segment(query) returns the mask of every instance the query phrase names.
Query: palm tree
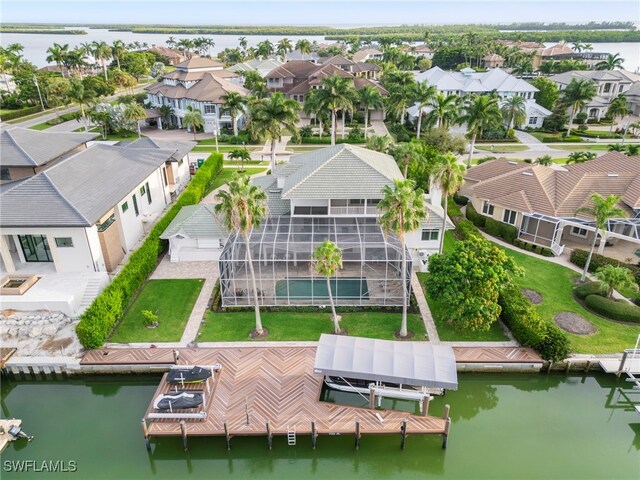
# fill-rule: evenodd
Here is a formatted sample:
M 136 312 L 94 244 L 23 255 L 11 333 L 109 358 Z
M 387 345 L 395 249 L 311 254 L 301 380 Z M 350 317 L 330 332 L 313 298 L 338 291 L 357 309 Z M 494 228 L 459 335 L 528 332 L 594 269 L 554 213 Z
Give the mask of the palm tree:
M 413 88 L 413 97 L 418 109 L 418 115 L 416 131 L 416 138 L 420 139 L 423 112 L 423 108 L 430 105 L 430 104 L 437 94 L 436 86 L 430 85 L 426 82 L 416 83 Z
M 438 182 L 443 192 L 444 198 L 444 203 L 443 222 L 439 245 L 439 253 L 441 254 L 443 251 L 444 238 L 446 229 L 446 224 L 448 205 L 448 200 L 449 196 L 454 195 L 460 188 L 463 182 L 463 178 L 465 173 L 465 167 L 461 164 L 453 153 L 447 152 L 448 153 L 436 156 L 436 163 L 432 171 L 433 179 Z
M 371 150 L 383 153 L 387 153 L 391 145 L 391 139 L 389 135 L 374 135 L 368 139 L 367 144 L 367 148 Z
M 311 52 L 311 44 L 308 40 L 304 39 L 303 39 L 296 41 L 295 48 L 296 50 L 300 51 L 301 54 L 307 54 Z
M 627 97 L 623 94 L 621 94 L 613 100 L 610 104 L 607 111 L 606 116 L 612 119 L 613 121 L 610 127 L 610 133 L 612 130 L 614 125 L 617 118 L 623 118 L 631 113 L 631 111 L 628 106 Z
M 307 93 L 303 106 L 303 111 L 308 115 L 313 115 L 316 121 L 318 122 L 319 132 L 318 136 L 322 138 L 323 132 L 323 121 L 327 115 L 323 101 L 321 89 L 312 89 Z M 365 137 L 366 135 L 366 128 L 365 130 Z
M 263 41 L 258 43 L 257 46 L 256 52 L 257 56 L 264 58 L 266 58 L 274 53 L 274 46 L 269 40 L 265 40 Z
M 544 166 L 550 166 L 554 163 L 552 157 L 549 155 L 544 155 L 539 157 L 535 160 L 535 164 L 536 164 Z
M 248 42 L 246 38 L 247 37 L 241 36 L 243 37 L 239 37 L 239 46 L 245 51 L 248 45 Z
M 607 146 L 607 150 L 610 152 L 624 152 L 625 150 L 625 146 L 619 143 L 615 143 L 617 144 L 610 144 Z
M 628 268 L 620 267 L 609 264 L 597 269 L 595 276 L 607 286 L 607 297 L 612 298 L 614 289 L 618 290 L 622 288 L 628 288 L 634 291 L 638 291 L 638 286 L 632 273 Z
M 584 47 L 582 43 L 578 40 L 574 42 L 573 49 L 577 52 L 582 52 L 584 49 Z
M 284 38 L 277 42 L 277 48 L 276 50 L 278 54 L 282 57 L 283 57 L 289 52 L 293 50 L 293 46 L 291 42 L 288 38 Z
M 62 68 L 69 50 L 69 45 L 67 44 L 61 45 L 57 43 L 54 43 L 53 46 L 48 48 L 46 52 L 49 54 L 46 58 L 46 62 L 53 62 L 56 64 L 62 75 L 64 78 L 64 72 Z
M 256 185 L 251 183 L 249 176 L 240 176 L 236 173 L 228 184 L 228 191 L 220 190 L 215 197 L 218 202 L 215 207 L 216 213 L 220 215 L 227 230 L 243 236 L 245 242 L 246 262 L 249 268 L 252 284 L 252 292 L 254 304 L 256 325 L 252 336 L 262 336 L 264 332 L 261 320 L 258 293 L 250 243 L 250 234 L 253 229 L 258 228 L 267 214 L 266 195 L 263 189 Z
M 555 71 L 557 62 L 553 60 L 546 60 L 542 62 L 541 63 L 538 69 L 539 72 L 549 75 L 553 73 Z
M 402 180 L 396 179 L 393 186 L 385 185 L 382 191 L 383 197 L 377 205 L 382 213 L 379 219 L 381 226 L 385 232 L 394 232 L 400 239 L 402 256 L 401 271 L 401 278 L 403 298 L 402 323 L 399 332 L 399 337 L 407 337 L 407 306 L 408 300 L 407 296 L 406 247 L 406 233 L 418 229 L 422 220 L 426 218 L 426 213 L 422 189 L 416 188 L 415 181 L 406 179 Z
M 176 46 L 187 53 L 189 53 L 191 49 L 193 49 L 195 45 L 193 41 L 184 37 L 177 42 Z
M 344 127 L 346 111 L 353 108 L 354 99 L 356 95 L 352 79 L 340 77 L 336 74 L 330 77 L 325 77 L 322 82 L 322 87 L 320 95 L 321 101 L 325 108 L 331 112 L 331 145 L 335 145 L 336 141 L 336 131 L 337 113 L 339 109 L 343 112 L 343 138 L 344 136 Z
M 506 121 L 509 129 L 517 128 L 525 122 L 526 118 L 526 101 L 524 97 L 518 95 L 514 95 L 506 99 L 500 108 L 504 121 Z
M 328 240 L 326 240 L 316 248 L 313 253 L 313 267 L 316 272 L 326 278 L 329 299 L 332 312 L 332 318 L 334 325 L 334 333 L 338 335 L 341 331 L 338 318 L 335 307 L 330 279 L 336 275 L 338 271 L 343 268 L 342 259 L 342 250 L 334 243 Z
M 131 122 L 135 122 L 139 139 L 141 136 L 140 121 L 146 119 L 146 112 L 143 106 L 134 102 L 130 102 L 132 103 L 127 104 L 124 111 L 124 117 L 126 121 Z
M 84 128 L 88 133 L 88 127 L 84 107 L 90 105 L 95 100 L 96 96 L 95 91 L 86 89 L 85 88 L 82 82 L 76 79 L 71 79 L 68 96 L 71 101 L 78 103 L 80 107 L 81 117 L 84 123 Z
M 246 102 L 246 98 L 238 92 L 229 92 L 220 98 L 225 104 L 225 108 L 229 110 L 232 122 L 234 136 L 238 136 L 238 131 L 237 118 L 239 114 L 243 113 L 245 108 Z
M 418 160 L 420 157 L 417 147 L 418 143 L 408 143 L 406 142 L 397 144 L 392 150 L 392 154 L 397 163 L 402 167 L 403 174 L 404 178 L 407 178 L 408 170 L 409 165 L 413 162 Z
M 119 69 L 121 68 L 120 64 L 120 60 L 122 56 L 127 52 L 126 47 L 123 41 L 119 40 L 114 40 L 114 41 L 111 47 L 112 56 L 116 60 L 117 64 L 117 68 Z
M 579 79 L 573 78 L 563 93 L 563 102 L 571 108 L 571 113 L 567 130 L 567 136 L 569 136 L 571 131 L 571 126 L 575 116 L 578 112 L 584 108 L 587 103 L 597 94 L 597 86 L 591 79 Z
M 364 138 L 367 139 L 367 134 L 369 122 L 369 110 L 382 108 L 384 105 L 382 96 L 380 92 L 377 88 L 370 86 L 365 86 L 358 91 L 359 101 L 364 110 Z
M 174 110 L 171 106 L 167 105 L 162 105 L 158 110 L 161 115 L 161 119 L 167 124 L 168 124 L 171 117 L 171 116 L 175 114 Z
M 456 95 L 446 95 L 443 93 L 439 93 L 429 101 L 428 106 L 431 107 L 431 111 L 427 113 L 425 118 L 428 125 L 435 125 L 439 128 L 447 128 L 451 122 L 455 120 L 457 116 L 458 106 L 458 101 L 460 97 Z
M 249 104 L 251 115 L 251 124 L 253 133 L 257 136 L 271 141 L 271 172 L 275 172 L 276 158 L 275 152 L 276 144 L 287 130 L 292 133 L 297 132 L 297 123 L 299 119 L 299 115 L 300 105 L 297 101 L 285 98 L 281 92 L 277 92 L 267 98 L 263 99 L 259 99 Z
M 86 50 L 83 48 L 76 48 L 69 51 L 65 56 L 63 62 L 69 71 L 73 73 L 74 72 L 78 74 L 82 78 L 83 69 L 86 67 L 87 63 L 85 59 L 87 54 Z
M 107 60 L 112 57 L 112 49 L 106 42 L 102 41 L 100 42 L 94 42 L 92 54 L 96 60 L 100 61 L 104 73 L 105 81 L 108 81 L 107 64 Z
M 469 149 L 468 166 L 470 166 L 472 158 L 475 142 L 478 135 L 482 135 L 483 130 L 493 125 L 498 124 L 501 120 L 501 114 L 498 105 L 498 99 L 484 95 L 480 96 L 473 94 L 465 105 L 465 112 L 460 118 L 461 123 L 466 124 L 468 131 L 472 136 Z
M 581 281 L 585 281 L 599 233 L 602 235 L 602 242 L 604 242 L 606 237 L 606 229 L 609 219 L 614 218 L 622 218 L 626 217 L 626 212 L 617 205 L 622 197 L 615 195 L 611 195 L 605 198 L 598 193 L 594 193 L 589 197 L 594 207 L 582 207 L 577 210 L 575 214 L 584 213 L 594 218 L 596 230 L 593 236 L 593 240 L 589 254 L 587 258 L 581 278 Z
M 177 44 L 175 37 L 171 36 L 169 36 L 165 43 L 171 48 L 175 47 Z
M 204 125 L 204 119 L 202 114 L 200 110 L 189 106 L 187 108 L 188 112 L 183 116 L 182 122 L 184 126 L 191 129 L 193 133 L 194 137 L 194 141 L 197 141 L 197 129 Z
M 249 152 L 246 147 L 244 148 L 236 148 L 231 150 L 228 155 L 229 159 L 235 160 L 241 163 L 240 168 L 238 169 L 239 173 L 244 171 L 244 161 L 250 161 L 251 157 Z
M 614 54 L 608 54 L 606 59 L 596 64 L 595 69 L 598 70 L 614 70 L 617 68 L 622 68 L 624 62 L 624 58 L 621 58 L 619 53 Z
M 384 75 L 384 81 L 385 87 L 389 92 L 388 103 L 387 107 L 389 111 L 398 115 L 400 123 L 404 124 L 406 110 L 411 103 L 413 95 L 413 86 L 415 82 L 412 72 L 390 71 Z

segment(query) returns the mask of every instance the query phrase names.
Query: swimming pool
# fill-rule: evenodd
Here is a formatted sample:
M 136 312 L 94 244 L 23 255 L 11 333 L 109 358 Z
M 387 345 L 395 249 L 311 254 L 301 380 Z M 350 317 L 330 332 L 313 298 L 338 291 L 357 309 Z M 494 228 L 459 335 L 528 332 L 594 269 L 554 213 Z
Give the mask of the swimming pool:
M 277 281 L 275 291 L 276 297 L 283 298 L 289 297 L 291 299 L 329 299 L 327 284 L 326 279 L 298 278 L 289 278 Z M 369 298 L 369 293 L 366 278 L 356 277 L 347 277 L 331 280 L 331 289 L 334 299 L 365 299 Z

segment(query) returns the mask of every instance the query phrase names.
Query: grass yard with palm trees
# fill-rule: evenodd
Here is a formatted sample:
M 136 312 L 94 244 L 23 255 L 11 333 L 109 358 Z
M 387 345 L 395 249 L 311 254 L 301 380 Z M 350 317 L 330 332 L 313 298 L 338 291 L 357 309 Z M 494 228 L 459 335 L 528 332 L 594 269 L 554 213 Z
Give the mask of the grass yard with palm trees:
M 322 333 L 330 334 L 335 329 L 329 308 L 326 312 L 310 313 L 282 312 L 263 312 L 261 316 L 263 326 L 270 332 L 266 340 L 273 341 L 318 341 Z M 214 312 L 208 311 L 197 338 L 197 342 L 218 341 L 245 341 L 250 339 L 249 334 L 255 326 L 255 317 L 254 312 Z M 375 312 L 353 312 L 341 314 L 340 328 L 347 331 L 347 335 L 391 340 L 395 340 L 395 333 L 401 320 L 401 314 L 397 313 Z M 414 334 L 411 340 L 425 340 L 425 328 L 419 314 L 409 314 L 407 318 L 408 327 Z
M 193 308 L 204 283 L 204 279 L 165 279 L 161 280 L 149 280 L 129 307 L 108 341 L 121 343 L 142 342 L 176 342 L 180 340 Z M 148 328 L 144 325 L 142 311 L 149 310 L 158 315 L 158 321 L 159 325 L 155 328 Z
M 205 195 L 227 183 L 232 179 L 234 174 L 238 172 L 238 168 L 232 167 L 227 168 L 223 168 L 220 172 L 207 187 Z M 263 172 L 267 169 L 263 167 L 246 167 L 242 173 L 243 175 L 247 175 L 249 176 Z

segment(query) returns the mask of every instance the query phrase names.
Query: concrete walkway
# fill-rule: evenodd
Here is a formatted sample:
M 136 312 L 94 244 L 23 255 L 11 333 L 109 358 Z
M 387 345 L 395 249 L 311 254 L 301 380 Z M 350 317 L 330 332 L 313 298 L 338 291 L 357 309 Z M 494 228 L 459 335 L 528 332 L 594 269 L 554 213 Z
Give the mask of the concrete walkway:
M 376 135 L 389 135 L 389 132 L 383 120 L 371 120 L 372 127 L 373 129 L 373 133 Z
M 203 286 L 193 308 L 179 344 L 185 346 L 196 340 L 200 325 L 206 312 L 207 306 L 216 281 L 219 275 L 218 265 L 217 261 L 188 262 L 170 262 L 170 257 L 167 253 L 149 279 L 191 279 L 189 278 L 205 279 Z
M 429 341 L 435 343 L 440 343 L 440 339 L 436 327 L 421 284 L 415 272 L 412 272 L 411 279 L 411 286 L 415 296 L 422 319 L 426 329 Z

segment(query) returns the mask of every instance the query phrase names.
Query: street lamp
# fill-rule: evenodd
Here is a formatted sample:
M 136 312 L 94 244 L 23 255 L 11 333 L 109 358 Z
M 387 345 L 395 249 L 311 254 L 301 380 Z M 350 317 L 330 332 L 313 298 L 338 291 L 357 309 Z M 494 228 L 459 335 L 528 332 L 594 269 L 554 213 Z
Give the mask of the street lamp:
M 36 76 L 34 75 L 33 77 L 36 88 L 38 92 L 39 97 L 41 106 L 41 111 L 43 111 L 45 110 L 43 102 L 42 95 L 40 90 L 38 81 Z

